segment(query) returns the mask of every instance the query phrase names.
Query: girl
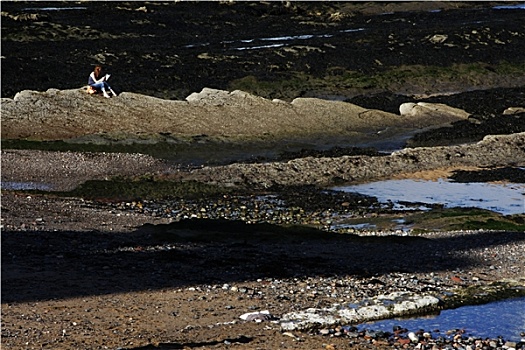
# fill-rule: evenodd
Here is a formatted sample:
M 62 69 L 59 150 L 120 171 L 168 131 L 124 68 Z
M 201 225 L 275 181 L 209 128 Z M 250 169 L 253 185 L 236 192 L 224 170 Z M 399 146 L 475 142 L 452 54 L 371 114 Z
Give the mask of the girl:
M 102 91 L 105 98 L 110 98 L 110 96 L 106 90 L 109 90 L 113 96 L 118 96 L 111 88 L 107 82 L 110 76 L 110 74 L 102 75 L 102 67 L 98 65 L 94 69 L 94 71 L 89 75 L 88 85 L 94 89 L 98 91 Z

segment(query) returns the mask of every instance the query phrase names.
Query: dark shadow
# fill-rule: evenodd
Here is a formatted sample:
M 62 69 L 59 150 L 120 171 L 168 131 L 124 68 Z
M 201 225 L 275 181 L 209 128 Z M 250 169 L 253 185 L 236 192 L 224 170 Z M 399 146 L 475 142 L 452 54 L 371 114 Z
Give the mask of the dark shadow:
M 525 168 L 508 166 L 506 167 L 475 170 L 460 170 L 454 171 L 453 175 L 449 177 L 451 179 L 456 182 L 464 183 L 473 182 L 506 181 L 516 183 L 525 183 Z
M 121 348 L 121 350 L 131 349 L 138 350 L 165 350 L 188 349 L 197 348 L 211 346 L 215 346 L 226 343 L 231 344 L 246 344 L 252 342 L 253 338 L 241 335 L 236 338 L 230 338 L 222 340 L 209 341 L 205 342 L 178 343 L 160 343 L 156 345 L 148 345 L 139 347 L 127 348 Z
M 215 220 L 187 220 L 167 225 L 146 225 L 133 233 L 85 232 L 2 232 L 2 302 L 6 303 L 64 298 L 166 288 L 177 288 L 197 284 L 220 284 L 262 278 L 285 278 L 290 277 L 352 275 L 364 277 L 393 272 L 425 272 L 460 269 L 486 263 L 455 252 L 467 249 L 476 249 L 525 240 L 525 234 L 521 232 L 488 232 L 433 239 L 406 236 L 363 237 L 330 233 L 310 228 L 300 227 L 285 228 L 269 224 L 247 224 L 237 221 Z

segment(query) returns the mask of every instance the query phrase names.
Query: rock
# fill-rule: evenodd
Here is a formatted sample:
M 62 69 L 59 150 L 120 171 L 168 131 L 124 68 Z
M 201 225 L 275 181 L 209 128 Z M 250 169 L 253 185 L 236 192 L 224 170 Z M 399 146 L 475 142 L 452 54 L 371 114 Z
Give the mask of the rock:
M 292 333 L 290 332 L 283 332 L 282 335 L 290 337 L 296 340 L 300 340 L 300 338 Z
M 419 337 L 413 332 L 409 332 L 408 334 L 408 338 L 414 343 L 418 343 L 419 341 Z
M 246 313 L 240 316 L 241 319 L 249 322 L 253 321 L 258 322 L 273 320 L 276 318 L 272 315 L 270 313 L 268 310 L 264 310 L 264 311 L 248 313 Z
M 188 102 L 196 104 L 201 104 L 217 106 L 223 105 L 229 101 L 231 102 L 233 96 L 227 91 L 207 88 L 203 88 L 201 92 L 197 93 L 193 93 L 189 95 L 186 99 Z
M 39 140 L 78 139 L 103 135 L 109 139 L 124 139 L 139 134 L 143 138 L 149 136 L 155 142 L 154 135 L 162 134 L 186 136 L 206 135 L 210 138 L 234 138 L 251 139 L 284 137 L 301 138 L 316 136 L 337 144 L 335 137 L 350 143 L 349 137 L 356 142 L 378 142 L 382 138 L 388 139 L 397 135 L 404 135 L 413 129 L 445 124 L 463 118 L 449 112 L 446 118 L 430 118 L 425 115 L 408 115 L 401 120 L 396 114 L 361 107 L 347 102 L 322 100 L 314 98 L 298 98 L 291 103 L 270 100 L 238 90 L 232 92 L 207 88 L 198 93 L 192 93 L 183 101 L 167 100 L 123 91 L 118 98 L 102 99 L 87 94 L 83 88 L 68 90 L 49 89 L 44 92 L 25 90 L 17 93 L 13 99 L 2 99 L 1 109 L 2 139 L 28 138 L 38 136 Z
M 448 38 L 448 35 L 444 34 L 436 34 L 429 38 L 430 43 L 437 44 L 445 42 Z
M 520 113 L 524 113 L 525 111 L 525 107 L 510 107 L 506 109 L 505 109 L 503 113 L 505 115 L 511 115 Z
M 277 163 L 242 164 L 238 163 L 225 166 L 209 167 L 194 170 L 188 178 L 206 182 L 210 181 L 246 185 L 263 188 L 275 184 L 289 185 L 306 184 L 326 185 L 332 183 L 335 173 L 341 180 L 352 181 L 371 180 L 375 178 L 384 178 L 398 173 L 436 169 L 444 167 L 465 166 L 500 166 L 512 163 L 521 163 L 525 161 L 525 154 L 521 148 L 525 140 L 525 132 L 509 135 L 499 135 L 487 136 L 479 143 L 444 147 L 431 147 L 409 148 L 394 152 L 385 157 L 347 156 L 332 158 L 314 158 L 310 157 Z
M 467 119 L 470 114 L 464 110 L 448 106 L 448 105 L 436 103 L 430 103 L 422 102 L 416 103 L 408 102 L 400 105 L 399 110 L 401 116 L 416 116 L 422 118 L 438 118 L 442 120 L 442 122 L 448 122 L 453 120 L 462 119 Z
M 327 327 L 339 324 L 355 324 L 373 320 L 409 315 L 413 313 L 436 308 L 440 302 L 439 299 L 429 295 L 419 295 L 406 292 L 397 292 L 386 295 L 381 295 L 374 299 L 369 300 L 369 305 L 363 306 L 344 306 L 335 304 L 327 308 L 310 308 L 304 311 L 288 313 L 282 316 L 280 322 L 282 330 L 305 330 L 313 328 Z
M 209 88 L 205 88 L 199 93 L 192 93 L 185 99 L 193 105 L 218 106 L 224 106 L 226 105 L 239 107 L 244 104 L 255 104 L 259 103 L 268 104 L 269 101 L 265 99 L 240 90 L 236 90 L 231 92 Z
M 324 314 L 320 314 L 318 310 L 314 308 L 310 308 L 303 311 L 285 314 L 281 320 L 281 329 L 285 331 L 296 330 L 304 330 L 314 328 L 326 327 L 340 323 L 341 319 L 332 315 L 328 313 Z

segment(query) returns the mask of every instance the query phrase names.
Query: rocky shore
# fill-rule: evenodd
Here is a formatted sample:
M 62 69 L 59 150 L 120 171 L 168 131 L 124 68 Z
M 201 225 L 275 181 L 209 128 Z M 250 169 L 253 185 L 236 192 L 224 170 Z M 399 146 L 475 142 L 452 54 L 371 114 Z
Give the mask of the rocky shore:
M 3 345 L 9 348 L 35 348 L 47 343 L 56 348 L 117 348 L 134 349 L 191 347 L 196 345 L 217 348 L 235 346 L 241 348 L 388 348 L 392 347 L 417 348 L 479 347 L 521 349 L 523 343 L 502 339 L 480 339 L 452 329 L 450 338 L 433 337 L 432 330 L 410 330 L 387 333 L 355 330 L 349 319 L 320 322 L 312 307 L 325 314 L 337 303 L 352 304 L 397 293 L 437 298 L 433 310 L 523 295 L 523 232 L 485 231 L 436 231 L 413 236 L 400 232 L 356 231 L 348 236 L 329 231 L 329 220 L 344 208 L 348 214 L 373 213 L 374 200 L 358 196 L 338 196 L 323 198 L 318 190 L 306 191 L 299 188 L 282 191 L 280 196 L 226 194 L 218 198 L 166 200 L 142 200 L 123 202 L 100 193 L 97 200 L 2 190 L 2 273 Z M 147 156 L 132 154 L 92 154 L 13 150 L 2 150 L 2 181 L 45 183 L 57 190 L 70 190 L 91 179 L 109 179 L 113 176 L 159 176 L 163 178 L 195 180 L 227 185 L 231 188 L 266 188 L 262 184 L 281 179 L 293 183 L 306 177 L 291 177 L 297 171 L 285 169 L 291 164 L 321 162 L 315 168 L 320 176 L 340 161 L 373 162 L 386 160 L 396 156 L 324 158 L 304 158 L 282 163 L 233 164 L 229 166 L 182 169 Z M 486 165 L 502 160 L 495 154 L 507 154 L 513 164 L 521 163 L 522 134 L 492 137 L 476 144 L 414 150 L 440 159 L 445 151 L 455 155 L 461 151 L 465 160 L 485 155 Z M 403 157 L 407 176 L 423 176 L 408 170 L 415 157 Z M 298 330 L 286 324 L 299 319 L 312 324 Z M 385 164 L 365 167 L 383 177 Z M 283 170 L 276 175 L 258 170 L 261 166 Z M 256 321 L 239 318 L 246 313 L 256 313 Z M 432 169 L 439 175 L 444 163 L 437 162 Z M 472 165 L 459 162 L 456 169 L 467 169 Z M 266 310 L 272 317 L 258 315 Z M 397 154 L 412 154 L 410 149 Z
M 442 126 L 468 118 L 469 112 L 442 104 L 408 103 L 400 106 L 400 112 L 395 114 L 373 109 L 368 109 L 349 103 L 310 98 L 298 98 L 289 103 L 281 100 L 269 100 L 237 90 L 232 92 L 205 88 L 201 92 L 189 95 L 185 101 L 170 101 L 133 93 L 124 92 L 109 101 L 86 94 L 84 89 L 62 91 L 51 89 L 45 92 L 23 91 L 15 95 L 13 99 L 3 98 L 2 103 L 2 134 L 5 139 L 28 139 L 41 141 L 63 139 L 79 142 L 97 142 L 116 140 L 155 142 L 168 138 L 173 143 L 184 141 L 200 135 L 202 139 L 221 140 L 229 142 L 253 141 L 267 141 L 289 139 L 317 141 L 336 137 L 332 144 L 345 142 L 359 144 L 383 142 L 403 136 L 415 129 L 423 129 Z
M 525 103 L 522 10 L 498 8 L 509 3 L 427 2 L 376 3 L 372 2 L 268 2 L 140 3 L 106 2 L 59 3 L 47 9 L 34 2 L 2 2 L 2 214 L 2 349 L 433 349 L 525 349 L 524 335 L 519 330 L 507 339 L 494 334 L 483 338 L 469 334 L 469 329 L 404 329 L 400 323 L 387 332 L 359 326 L 362 322 L 399 315 L 416 315 L 525 296 L 524 214 L 506 215 L 475 208 L 446 208 L 438 203 L 429 210 L 397 210 L 373 197 L 331 190 L 334 186 L 386 179 L 412 179 L 525 183 Z M 112 83 L 120 95 L 110 99 L 87 95 L 83 85 L 94 63 L 103 64 L 112 74 Z M 353 222 L 375 222 L 377 229 L 341 228 L 333 223 L 342 217 Z M 411 223 L 410 231 L 395 227 L 400 219 Z
M 316 158 L 309 157 L 282 162 L 246 165 L 242 164 L 234 164 L 222 167 L 207 167 L 191 171 L 190 178 L 206 182 L 219 183 L 225 185 L 267 188 L 276 185 L 316 185 L 325 186 L 336 183 L 349 183 L 371 181 L 387 178 L 404 173 L 411 173 L 446 168 L 497 167 L 504 166 L 510 163 L 521 164 L 525 163 L 525 153 L 522 148 L 525 142 L 525 132 L 509 135 L 487 136 L 484 140 L 476 144 L 455 146 L 407 149 L 396 151 L 387 156 L 381 157 L 358 157 L 352 156 Z
M 3 237 L 2 272 L 3 346 L 36 348 L 48 343 L 57 348 L 76 348 L 86 346 L 97 348 L 183 348 L 192 344 L 221 348 L 233 343 L 242 348 L 324 348 L 328 346 L 366 348 L 370 344 L 382 348 L 394 346 L 447 348 L 451 346 L 513 347 L 503 340 L 476 339 L 460 333 L 449 339 L 431 339 L 421 333 L 416 341 L 405 341 L 414 330 L 392 334 L 358 332 L 340 320 L 308 327 L 309 331 L 292 330 L 278 323 L 310 308 L 330 308 L 335 303 L 356 303 L 394 293 L 409 293 L 439 297 L 438 308 L 466 303 L 474 303 L 523 294 L 523 232 L 436 232 L 413 237 L 388 234 L 381 237 L 331 234 L 313 229 L 294 230 L 266 224 L 248 224 L 232 221 L 185 220 L 174 222 L 168 217 L 148 210 L 149 204 L 112 204 L 44 195 L 17 194 L 3 191 L 2 200 Z M 241 320 L 240 315 L 267 310 L 274 317 L 259 322 Z M 196 207 L 195 217 L 203 213 Z
M 3 315 L 2 344 L 7 348 L 37 348 L 47 344 L 57 348 L 113 348 L 130 349 L 206 347 L 285 348 L 434 348 L 465 347 L 478 348 L 523 348 L 523 342 L 501 339 L 479 339 L 451 329 L 451 337 L 432 336 L 432 330 L 400 330 L 389 333 L 355 330 L 354 325 L 365 320 L 393 316 L 395 312 L 350 318 L 366 312 L 360 309 L 348 309 L 343 317 L 337 304 L 358 304 L 365 300 L 400 299 L 404 315 L 523 295 L 523 231 L 427 231 L 415 237 L 390 229 L 380 232 L 355 230 L 352 234 L 335 233 L 329 224 L 336 215 L 383 215 L 384 210 L 374 199 L 357 195 L 327 194 L 321 188 L 339 183 L 352 183 L 394 177 L 448 176 L 455 171 L 520 167 L 524 162 L 524 134 L 489 135 L 475 143 L 433 147 L 408 148 L 390 153 L 369 151 L 369 155 L 336 155 L 329 151 L 277 161 L 245 162 L 216 166 L 185 166 L 172 160 L 163 160 L 141 154 L 43 151 L 2 149 L 2 309 Z M 238 96 L 276 109 L 319 108 L 341 114 L 358 111 L 346 118 L 354 122 L 363 114 L 372 118 L 376 112 L 378 124 L 355 125 L 354 135 L 375 133 L 375 138 L 392 142 L 392 136 L 376 132 L 392 120 L 414 117 L 402 134 L 469 120 L 469 113 L 443 105 L 421 105 L 422 110 L 398 115 L 364 109 L 355 105 L 311 99 L 292 103 L 269 101 L 246 94 L 204 90 L 205 99 L 193 97 L 169 110 L 189 109 L 207 126 L 215 108 L 225 111 L 230 102 L 248 119 L 261 105 L 239 104 Z M 196 200 L 184 197 L 176 199 L 123 201 L 100 188 L 95 198 L 64 194 L 96 179 L 110 184 L 115 177 L 130 181 L 189 183 L 193 181 L 222 188 L 222 192 Z M 84 93 L 75 90 L 68 92 L 25 93 L 2 105 L 2 122 L 10 136 L 30 128 L 39 117 L 38 126 L 54 135 L 56 115 L 24 112 L 45 99 L 49 105 Z M 92 138 L 92 133 L 78 130 L 90 125 L 81 108 L 75 113 L 66 108 L 72 120 L 86 121 L 69 129 L 70 136 Z M 303 115 L 312 120 L 310 129 L 327 140 L 332 133 L 316 123 L 316 112 Z M 44 187 L 44 193 L 21 192 L 10 186 Z M 119 123 L 130 128 L 143 128 L 122 114 Z M 133 103 L 125 95 L 113 104 Z M 254 129 L 251 138 L 269 138 Z M 273 144 L 288 145 L 272 134 Z M 416 306 L 427 298 L 433 302 Z M 103 123 L 110 133 L 112 125 Z
M 399 330 L 385 333 L 357 329 L 353 326 L 363 321 L 396 315 L 390 311 L 377 313 L 383 300 L 399 299 L 403 314 L 412 314 L 523 295 L 523 231 L 428 231 L 413 237 L 402 231 L 360 231 L 344 234 L 331 230 L 330 222 L 339 215 L 384 215 L 385 210 L 374 199 L 358 195 L 326 194 L 322 187 L 396 177 L 447 177 L 460 170 L 475 172 L 485 169 L 517 168 L 525 163 L 524 133 L 504 135 L 489 135 L 474 143 L 432 147 L 406 148 L 392 153 L 367 151 L 368 155 L 340 155 L 338 151 L 300 152 L 288 159 L 241 162 L 225 165 L 191 166 L 142 154 L 75 152 L 2 149 L 2 303 L 3 314 L 2 343 L 7 348 L 36 348 L 48 344 L 56 348 L 113 348 L 130 349 L 206 347 L 287 348 L 433 348 L 523 348 L 523 342 L 501 339 L 482 339 L 466 335 L 462 330 L 451 330 L 451 337 L 432 336 L 432 330 Z M 241 92 L 230 93 L 208 89 L 181 102 L 155 100 L 150 107 L 161 115 L 164 103 L 176 105 L 166 109 L 178 113 L 187 109 L 207 127 L 218 114 L 235 116 L 234 109 L 246 119 L 258 111 L 311 110 L 301 118 L 311 122 L 307 135 L 322 135 L 321 140 L 328 140 L 333 133 L 317 121 L 329 114 L 345 116 L 353 143 L 363 142 L 367 134 L 391 144 L 395 138 L 416 131 L 435 130 L 470 119 L 468 112 L 442 104 L 402 104 L 398 115 L 339 102 L 305 99 L 292 102 L 269 101 Z M 2 121 L 6 135 L 19 137 L 38 121 L 41 138 L 65 137 L 56 126 L 58 112 L 78 121 L 66 134 L 87 145 L 94 140 L 89 121 L 82 106 L 74 112 L 63 104 L 74 97 L 78 107 L 87 98 L 81 90 L 68 91 L 25 92 L 2 104 Z M 222 188 L 223 193 L 197 199 L 185 198 L 123 201 L 101 188 L 95 198 L 65 194 L 95 180 L 111 183 L 117 177 L 129 181 L 197 182 Z M 125 135 L 145 129 L 122 111 L 122 107 L 149 97 L 122 94 L 104 108 L 114 108 Z M 243 133 L 244 140 L 253 138 L 286 148 L 290 145 L 274 134 L 259 133 L 276 123 L 270 120 L 264 127 Z M 106 145 L 114 141 L 113 124 L 92 118 L 101 134 Z M 371 310 L 349 308 L 343 314 L 338 304 L 360 304 L 365 300 L 377 300 Z M 54 113 L 30 112 L 43 100 Z M 17 185 L 44 189 L 44 193 L 19 192 Z M 152 139 L 162 128 L 141 135 L 143 140 Z M 510 111 L 509 118 L 520 118 L 520 109 Z M 368 117 L 366 124 L 356 124 L 362 114 Z M 378 132 L 386 128 L 399 128 L 391 134 Z M 224 133 L 214 135 L 216 140 L 229 136 Z M 208 141 L 207 149 L 211 151 L 215 144 Z M 297 136 L 297 130 L 284 131 Z

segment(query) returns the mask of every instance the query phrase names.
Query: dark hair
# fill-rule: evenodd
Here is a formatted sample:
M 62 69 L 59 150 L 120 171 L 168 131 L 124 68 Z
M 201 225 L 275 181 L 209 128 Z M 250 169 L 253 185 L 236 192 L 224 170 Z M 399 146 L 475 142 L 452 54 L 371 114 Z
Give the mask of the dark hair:
M 95 77 L 97 80 L 101 74 L 102 70 L 102 67 L 100 65 L 96 65 L 94 69 Z

